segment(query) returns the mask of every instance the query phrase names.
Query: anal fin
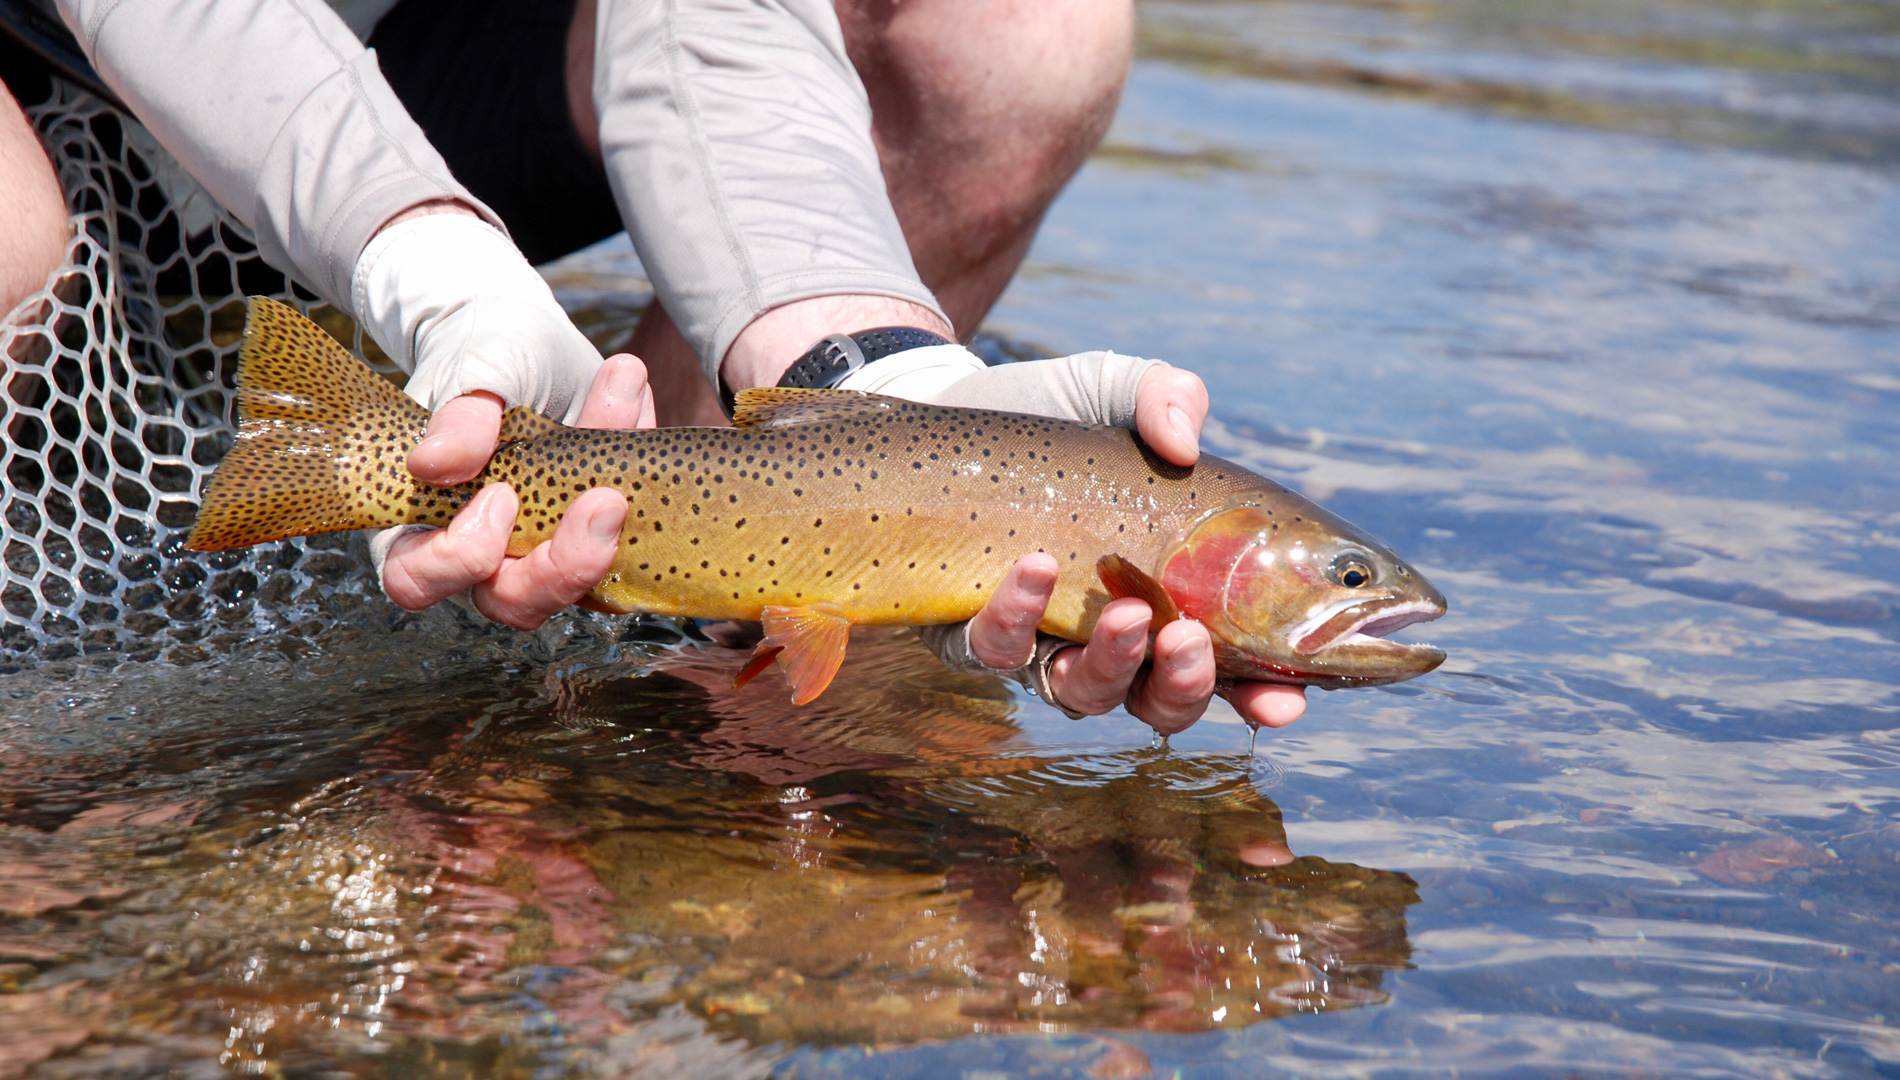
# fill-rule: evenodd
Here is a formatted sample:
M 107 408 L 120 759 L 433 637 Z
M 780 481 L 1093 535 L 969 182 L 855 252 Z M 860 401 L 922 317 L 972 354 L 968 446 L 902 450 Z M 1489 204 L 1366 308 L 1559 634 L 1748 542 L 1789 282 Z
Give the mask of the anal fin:
M 851 622 L 827 604 L 808 607 L 766 607 L 761 617 L 766 636 L 756 648 L 751 659 L 735 680 L 735 688 L 745 685 L 775 659 L 782 668 L 793 688 L 793 705 L 804 705 L 818 697 L 828 686 L 841 666 L 848 644 Z
M 1118 554 L 1101 556 L 1097 563 L 1098 575 L 1111 596 L 1116 599 L 1133 597 L 1148 603 L 1153 613 L 1154 625 L 1158 626 L 1183 617 L 1180 610 L 1160 582 Z

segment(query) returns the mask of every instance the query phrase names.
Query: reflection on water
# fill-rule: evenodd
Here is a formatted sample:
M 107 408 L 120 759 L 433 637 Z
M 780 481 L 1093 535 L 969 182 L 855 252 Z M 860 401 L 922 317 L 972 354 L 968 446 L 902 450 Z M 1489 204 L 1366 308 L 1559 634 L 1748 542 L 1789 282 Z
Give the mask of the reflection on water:
M 84 1045 L 72 1076 L 114 1060 L 143 1067 L 210 1051 L 192 1040 L 109 1048 L 116 1031 L 227 1031 L 216 1058 L 238 1072 L 325 1059 L 356 1075 L 509 1073 L 586 1059 L 597 1069 L 651 1067 L 684 1037 L 748 1060 L 744 1046 L 908 1043 L 985 1032 L 1118 1028 L 1199 1031 L 1383 1001 L 1382 974 L 1407 963 L 1405 911 L 1418 895 L 1406 876 L 1289 852 L 1276 805 L 1256 791 L 1247 755 L 1148 748 L 1057 756 L 1030 753 L 995 680 L 944 673 L 911 634 L 860 634 L 838 691 L 796 711 L 778 686 L 727 690 L 747 651 L 713 646 L 575 645 L 558 662 L 576 674 L 545 693 L 421 696 L 289 758 L 273 752 L 222 806 L 159 780 L 153 793 L 80 794 L 99 774 L 61 777 L 59 759 L 22 754 L 1 782 L 0 967 L 0 1045 L 21 1061 Z M 142 739 L 114 768 L 151 779 L 214 768 L 202 729 Z M 1076 1045 L 1077 1059 L 1133 1070 L 1141 1051 L 1101 1038 Z M 226 748 L 265 738 L 265 725 L 226 733 Z
M 788 710 L 775 675 L 728 690 L 741 649 L 648 626 L 620 635 L 589 617 L 531 636 L 481 628 L 453 610 L 412 617 L 350 596 L 325 620 L 233 645 L 199 668 L 46 669 L 7 676 L 0 701 L 0 1077 L 951 1076 L 1878 1076 L 1900 1067 L 1900 227 L 1900 16 L 1893 4 L 1794 0 L 1272 2 L 1159 0 L 1144 6 L 1143 52 L 1108 145 L 1060 202 L 980 346 L 1000 354 L 1112 347 L 1190 365 L 1213 385 L 1209 444 L 1327 502 L 1416 561 L 1455 602 L 1431 635 L 1453 658 L 1429 678 L 1376 691 L 1315 693 L 1308 718 L 1259 740 L 1219 712 L 1159 750 L 1125 717 L 1072 723 L 992 682 L 937 671 L 903 635 L 861 637 L 838 684 L 807 711 Z M 551 270 L 563 297 L 604 344 L 625 334 L 647 292 L 623 241 Z

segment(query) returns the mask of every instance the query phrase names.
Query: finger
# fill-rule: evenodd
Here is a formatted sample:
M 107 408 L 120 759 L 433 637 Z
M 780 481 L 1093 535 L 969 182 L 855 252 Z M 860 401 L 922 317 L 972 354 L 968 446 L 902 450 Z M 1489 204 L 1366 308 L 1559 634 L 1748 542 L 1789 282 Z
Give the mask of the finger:
M 626 429 L 654 426 L 654 398 L 644 363 L 632 354 L 621 353 L 607 358 L 595 374 L 577 421 L 579 427 Z
M 486 486 L 458 513 L 447 528 L 399 537 L 390 549 L 383 566 L 383 582 L 386 593 L 398 606 L 417 611 L 463 591 L 495 574 L 502 564 L 519 504 L 508 485 L 497 483 Z
M 407 464 L 410 472 L 419 480 L 437 486 L 448 486 L 473 480 L 494 453 L 499 437 L 502 403 L 497 395 L 484 391 L 478 391 L 449 400 L 433 413 L 423 439 L 409 455 Z
M 1242 719 L 1253 725 L 1277 728 L 1290 724 L 1302 716 L 1306 708 L 1305 692 L 1303 687 L 1257 682 L 1240 682 L 1221 688 L 1220 692 L 1235 708 Z
M 971 650 L 985 665 L 1000 669 L 1017 668 L 1029 662 L 1035 647 L 1037 630 L 1054 590 L 1059 568 L 1054 556 L 1038 552 L 1023 557 L 1009 571 L 985 605 L 971 621 L 969 635 Z
M 1181 619 L 1169 623 L 1156 634 L 1153 667 L 1135 688 L 1128 702 L 1129 712 L 1147 723 L 1162 735 L 1170 735 L 1186 728 L 1201 717 L 1216 688 L 1216 673 L 1211 638 L 1204 626 L 1192 619 Z
M 1202 380 L 1192 372 L 1166 365 L 1158 365 L 1147 370 L 1137 388 L 1136 401 L 1136 427 L 1143 440 L 1163 458 L 1177 465 L 1187 466 L 1196 463 L 1199 455 L 1199 436 L 1209 408 L 1208 393 Z
M 1056 700 L 1070 709 L 1092 715 L 1109 712 L 1123 703 L 1144 659 L 1152 613 L 1143 601 L 1125 597 L 1104 606 L 1088 643 L 1080 649 L 1066 649 L 1055 657 L 1050 666 L 1050 689 Z
M 478 611 L 491 619 L 526 631 L 540 626 L 546 619 L 582 598 L 609 573 L 620 548 L 621 534 L 629 505 L 624 495 L 609 488 L 595 488 L 577 497 L 569 507 L 551 539 L 536 546 L 527 556 L 505 562 L 492 578 L 474 586 L 470 594 Z
M 1285 843 L 1281 841 L 1255 838 L 1242 843 L 1237 852 L 1239 858 L 1243 863 L 1257 867 L 1271 867 L 1285 865 L 1293 861 L 1295 857 Z

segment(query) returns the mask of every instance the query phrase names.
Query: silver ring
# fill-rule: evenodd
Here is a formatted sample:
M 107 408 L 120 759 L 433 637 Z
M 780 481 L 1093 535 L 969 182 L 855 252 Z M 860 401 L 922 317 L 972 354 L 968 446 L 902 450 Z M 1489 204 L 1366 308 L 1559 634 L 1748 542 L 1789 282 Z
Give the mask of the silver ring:
M 1076 711 L 1055 698 L 1051 686 L 1051 670 L 1054 657 L 1062 650 L 1076 644 L 1060 637 L 1039 633 L 1034 651 L 1027 663 L 1015 668 L 992 668 L 977 657 L 969 643 L 969 621 L 955 624 L 918 627 L 919 635 L 949 670 L 999 675 L 1017 681 L 1031 693 L 1073 720 L 1085 719 L 1090 713 Z

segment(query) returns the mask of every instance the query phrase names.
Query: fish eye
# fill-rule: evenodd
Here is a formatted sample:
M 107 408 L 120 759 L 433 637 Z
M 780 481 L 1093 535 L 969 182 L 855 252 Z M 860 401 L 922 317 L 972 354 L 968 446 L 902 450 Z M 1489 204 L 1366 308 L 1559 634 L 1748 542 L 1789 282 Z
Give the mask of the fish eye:
M 1360 588 L 1370 583 L 1373 578 L 1372 568 L 1363 556 L 1350 553 L 1341 556 L 1335 560 L 1332 570 L 1333 576 L 1338 583 L 1349 588 Z

